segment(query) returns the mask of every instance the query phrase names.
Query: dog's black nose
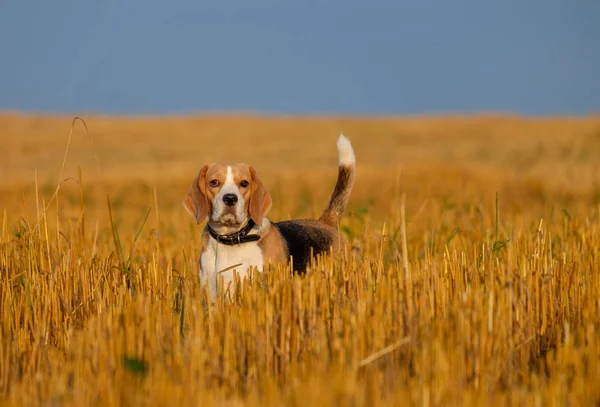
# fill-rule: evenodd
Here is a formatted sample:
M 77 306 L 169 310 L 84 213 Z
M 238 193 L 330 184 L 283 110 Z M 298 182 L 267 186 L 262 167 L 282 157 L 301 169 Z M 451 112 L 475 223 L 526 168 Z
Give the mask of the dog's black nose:
M 237 195 L 229 193 L 230 194 L 225 194 L 222 199 L 223 199 L 223 202 L 228 206 L 233 206 L 237 203 L 238 199 Z

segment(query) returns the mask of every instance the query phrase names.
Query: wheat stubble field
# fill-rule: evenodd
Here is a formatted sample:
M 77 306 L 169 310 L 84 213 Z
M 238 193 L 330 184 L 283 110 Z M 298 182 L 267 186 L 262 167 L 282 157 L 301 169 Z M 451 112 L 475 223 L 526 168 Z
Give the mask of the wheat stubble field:
M 85 116 L 90 138 L 79 121 L 74 126 L 68 154 L 63 163 L 72 117 L 0 115 L 0 405 L 101 406 L 121 405 L 168 406 L 341 406 L 416 405 L 421 406 L 490 405 L 581 406 L 600 405 L 600 118 L 526 118 L 497 116 L 390 118 L 273 118 L 244 116 L 149 118 L 133 119 Z M 200 250 L 200 231 L 180 203 L 199 166 L 212 161 L 242 161 L 254 165 L 274 199 L 271 220 L 320 215 L 333 187 L 337 171 L 336 140 L 341 130 L 352 141 L 357 157 L 357 179 L 342 227 L 362 256 L 320 260 L 302 277 L 292 277 L 281 267 L 240 282 L 244 293 L 207 309 L 194 264 Z

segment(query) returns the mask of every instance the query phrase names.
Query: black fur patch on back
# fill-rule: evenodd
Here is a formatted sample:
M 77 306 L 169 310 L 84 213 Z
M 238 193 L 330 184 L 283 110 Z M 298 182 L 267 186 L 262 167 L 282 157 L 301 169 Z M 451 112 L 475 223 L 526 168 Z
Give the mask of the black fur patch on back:
M 295 220 L 284 221 L 273 223 L 277 228 L 283 237 L 287 245 L 288 250 L 293 259 L 293 264 L 294 272 L 302 274 L 305 272 L 311 258 L 311 247 L 313 256 L 328 251 L 333 243 L 333 238 L 331 233 L 324 229 L 324 225 L 320 221 L 309 219 L 299 221 Z

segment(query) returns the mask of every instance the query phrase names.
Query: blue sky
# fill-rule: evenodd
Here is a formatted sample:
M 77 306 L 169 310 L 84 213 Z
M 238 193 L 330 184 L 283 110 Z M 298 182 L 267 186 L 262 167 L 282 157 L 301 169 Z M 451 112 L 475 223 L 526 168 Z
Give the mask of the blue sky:
M 417 0 L 411 1 L 371 0 L 225 0 L 203 1 L 107 0 L 103 1 L 71 0 L 38 1 L 24 0 L 1 0 L 0 5 L 0 109 L 32 112 L 130 114 L 174 114 L 241 111 L 275 114 L 424 114 L 486 112 L 495 111 L 534 115 L 599 113 L 600 107 L 600 0 Z

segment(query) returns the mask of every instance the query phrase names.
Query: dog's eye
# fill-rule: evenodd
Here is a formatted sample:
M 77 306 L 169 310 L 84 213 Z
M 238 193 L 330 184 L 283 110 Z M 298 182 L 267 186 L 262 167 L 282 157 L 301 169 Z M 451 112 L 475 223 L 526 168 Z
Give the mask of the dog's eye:
M 219 185 L 219 181 L 215 179 L 216 180 L 211 180 L 209 183 L 210 186 L 213 187 L 218 187 Z
M 246 180 L 242 180 L 240 183 L 240 186 L 244 188 L 248 186 L 249 184 L 250 183 Z

